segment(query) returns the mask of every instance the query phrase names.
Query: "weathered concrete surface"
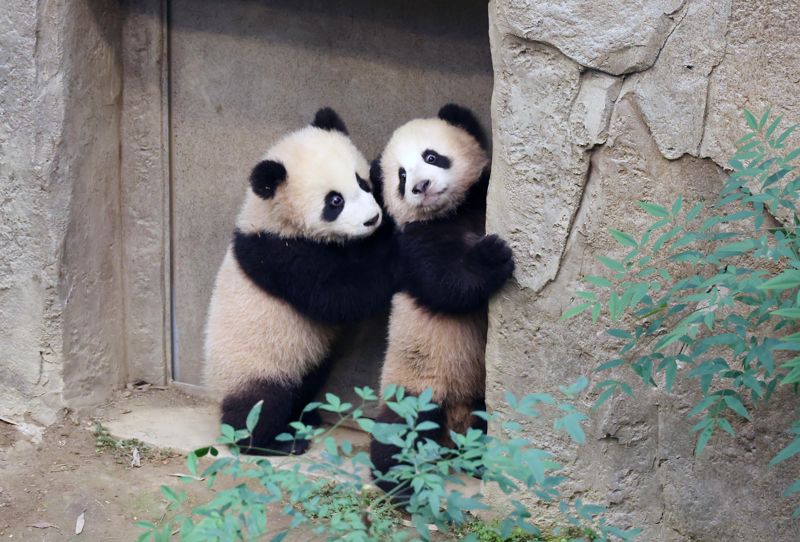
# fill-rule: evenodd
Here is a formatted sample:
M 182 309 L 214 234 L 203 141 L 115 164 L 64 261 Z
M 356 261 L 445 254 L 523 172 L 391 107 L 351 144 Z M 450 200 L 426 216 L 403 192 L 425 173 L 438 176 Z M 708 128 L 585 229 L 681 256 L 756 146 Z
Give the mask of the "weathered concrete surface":
M 28 413 L 38 422 L 49 423 L 64 404 L 76 406 L 105 397 L 119 377 L 117 367 L 121 367 L 118 261 L 119 239 L 117 190 L 118 186 L 118 101 L 120 90 L 115 46 L 108 34 L 115 32 L 116 2 L 56 2 L 18 3 L 4 7 L 0 28 L 0 111 L 0 215 L 0 411 L 13 417 Z
M 608 358 L 612 345 L 587 318 L 560 322 L 560 315 L 572 305 L 583 275 L 605 273 L 595 260 L 597 254 L 614 254 L 617 245 L 606 232 L 610 226 L 639 235 L 650 221 L 634 204 L 639 199 L 668 203 L 681 193 L 686 201 L 713 199 L 722 183 L 727 152 L 745 128 L 739 110 L 747 105 L 758 111 L 768 100 L 792 122 L 800 121 L 795 82 L 800 64 L 792 36 L 800 22 L 796 2 L 775 2 L 772 8 L 725 2 L 690 1 L 665 8 L 663 3 L 650 2 L 651 21 L 672 19 L 667 28 L 626 16 L 603 9 L 573 7 L 572 3 L 497 0 L 490 5 L 490 32 L 495 70 L 493 172 L 486 227 L 511 241 L 517 261 L 515 279 L 492 304 L 487 352 L 487 391 L 489 407 L 502 411 L 506 389 L 519 394 L 557 390 Z M 552 419 L 523 420 L 526 431 L 568 465 L 568 493 L 609 505 L 611 519 L 622 525 L 644 527 L 642 540 L 664 542 L 692 540 L 798 540 L 798 525 L 789 518 L 793 503 L 780 495 L 791 480 L 800 477 L 797 461 L 770 469 L 767 461 L 789 440 L 787 415 L 794 402 L 779 396 L 754 424 L 740 424 L 737 439 L 715 438 L 702 456 L 695 458 L 691 423 L 684 418 L 697 396 L 693 387 L 677 388 L 670 394 L 637 386 L 637 399 L 614 399 L 592 416 L 588 445 L 578 450 L 551 430 Z M 638 53 L 599 54 L 599 36 L 628 36 L 641 42 L 644 27 L 660 36 Z M 596 72 L 627 73 L 624 79 Z M 583 406 L 588 409 L 595 397 L 589 396 Z M 611 70 L 607 60 L 618 62 Z
M 125 325 L 125 348 L 128 380 L 162 384 L 166 382 L 169 353 L 169 305 L 167 269 L 170 225 L 169 219 L 168 146 L 166 139 L 167 100 L 161 89 L 164 79 L 164 35 L 162 5 L 160 0 L 128 0 L 121 3 L 124 15 L 121 32 L 123 93 L 121 107 L 121 227 L 124 239 L 122 257 L 123 303 Z
M 63 360 L 64 400 L 72 407 L 96 405 L 106 399 L 114 387 L 125 383 L 124 325 L 121 272 L 122 231 L 120 220 L 120 146 L 119 142 L 121 93 L 120 14 L 117 1 L 69 2 L 68 21 L 52 28 L 68 27 L 64 63 L 66 97 L 62 147 L 59 153 L 61 177 L 58 181 L 70 187 L 67 230 L 64 234 L 59 272 L 59 297 L 63 307 Z

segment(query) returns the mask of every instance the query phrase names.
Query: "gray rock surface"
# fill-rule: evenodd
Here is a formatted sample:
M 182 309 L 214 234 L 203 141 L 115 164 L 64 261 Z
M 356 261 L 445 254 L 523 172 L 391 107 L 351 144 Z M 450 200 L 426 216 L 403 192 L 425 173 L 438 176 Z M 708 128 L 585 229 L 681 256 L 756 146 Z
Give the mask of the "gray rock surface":
M 48 423 L 65 403 L 76 407 L 101 401 L 121 379 L 124 363 L 120 341 L 122 326 L 120 307 L 118 200 L 120 82 L 117 67 L 118 44 L 108 39 L 118 24 L 116 2 L 14 3 L 4 8 L 0 26 L 0 103 L 0 215 L 0 390 L 0 411 L 13 418 L 28 413 L 36 421 Z
M 675 16 L 680 12 L 685 0 L 604 0 L 593 2 L 577 0 L 551 1 L 509 0 L 496 3 L 496 11 L 501 24 L 507 27 L 509 32 L 525 39 L 551 45 L 576 62 L 584 66 L 617 75 L 639 71 L 649 68 L 658 56 L 663 44 L 673 29 Z
M 613 227 L 639 236 L 651 221 L 635 204 L 638 199 L 670 204 L 679 193 L 689 202 L 713 199 L 724 181 L 724 165 L 735 141 L 745 130 L 740 110 L 747 106 L 759 113 L 769 102 L 792 122 L 800 121 L 796 88 L 800 66 L 793 41 L 800 19 L 796 2 L 771 2 L 765 5 L 687 0 L 685 4 L 646 3 L 633 17 L 614 16 L 636 2 L 605 2 L 599 4 L 497 0 L 490 5 L 492 49 L 495 68 L 493 174 L 486 227 L 511 241 L 517 263 L 515 279 L 491 304 L 487 362 L 487 400 L 490 408 L 504 411 L 504 393 L 554 392 L 580 375 L 591 375 L 593 385 L 609 375 L 592 373 L 592 368 L 610 357 L 612 343 L 587 317 L 564 323 L 558 318 L 575 303 L 574 292 L 585 288 L 581 276 L 606 273 L 594 257 L 620 251 L 606 230 Z M 621 525 L 644 527 L 641 540 L 664 542 L 695 540 L 799 540 L 798 525 L 789 518 L 794 503 L 780 495 L 790 481 L 800 477 L 797 461 L 768 469 L 768 460 L 789 440 L 787 415 L 796 401 L 787 394 L 779 398 L 752 423 L 740 423 L 735 439 L 721 437 L 712 441 L 703 455 L 694 457 L 694 440 L 686 414 L 697 398 L 696 388 L 678 385 L 670 394 L 636 385 L 636 399 L 615 398 L 594 413 L 588 426 L 589 443 L 580 449 L 552 430 L 552 418 L 520 420 L 528 434 L 566 465 L 568 494 L 609 505 L 611 519 Z M 552 517 L 552 509 L 535 508 L 543 518 Z M 588 409 L 596 398 L 590 393 L 582 405 Z M 623 79 L 598 72 L 627 73 Z M 644 45 L 627 49 L 621 46 L 635 42 Z M 637 383 L 623 372 L 615 375 Z

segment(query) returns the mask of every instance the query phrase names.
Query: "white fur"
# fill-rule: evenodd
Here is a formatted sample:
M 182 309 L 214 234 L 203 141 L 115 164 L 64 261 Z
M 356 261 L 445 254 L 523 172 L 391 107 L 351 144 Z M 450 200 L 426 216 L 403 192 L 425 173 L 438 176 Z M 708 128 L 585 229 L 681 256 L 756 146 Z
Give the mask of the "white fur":
M 268 231 L 287 237 L 301 237 L 324 241 L 329 240 L 337 241 L 368 236 L 374 232 L 382 221 L 381 210 L 372 194 L 361 189 L 356 178 L 356 173 L 369 182 L 369 164 L 346 135 L 309 126 L 286 136 L 267 152 L 264 158 L 281 162 L 287 170 L 287 179 L 277 188 L 275 196 L 265 200 L 249 189 L 236 226 L 245 233 Z M 327 222 L 322 219 L 325 197 L 331 191 L 339 192 L 345 200 L 344 209 L 335 221 Z M 377 214 L 381 217 L 376 224 L 369 226 L 363 225 Z
M 264 378 L 280 382 L 296 384 L 328 355 L 339 329 L 312 322 L 286 302 L 267 293 L 254 284 L 241 270 L 230 247 L 217 276 L 209 308 L 205 341 L 205 381 L 217 395 L 233 393 L 255 379 Z M 381 212 L 372 194 L 359 187 L 356 172 L 369 183 L 368 163 L 345 134 L 308 127 L 286 136 L 267 152 L 264 158 L 281 162 L 287 171 L 287 179 L 278 186 L 272 199 L 262 199 L 249 188 L 237 220 L 237 227 L 244 233 L 271 232 L 288 238 L 301 237 L 325 241 L 340 241 L 367 236 L 377 228 L 381 220 L 370 227 L 363 224 Z M 325 197 L 331 191 L 338 191 L 345 200 L 344 209 L 335 221 L 327 222 L 322 219 Z
M 410 222 L 437 218 L 446 214 L 462 202 L 468 190 L 488 164 L 488 156 L 475 139 L 464 130 L 437 118 L 413 120 L 395 130 L 382 155 L 381 162 L 384 184 L 384 198 L 388 211 L 400 226 Z M 426 163 L 421 155 L 429 148 L 449 158 L 452 162 L 450 168 L 445 169 Z M 431 185 L 424 194 L 414 194 L 412 190 L 416 183 L 430 179 Z M 405 196 L 401 196 L 398 189 L 399 181 L 398 173 L 401 166 L 406 172 Z

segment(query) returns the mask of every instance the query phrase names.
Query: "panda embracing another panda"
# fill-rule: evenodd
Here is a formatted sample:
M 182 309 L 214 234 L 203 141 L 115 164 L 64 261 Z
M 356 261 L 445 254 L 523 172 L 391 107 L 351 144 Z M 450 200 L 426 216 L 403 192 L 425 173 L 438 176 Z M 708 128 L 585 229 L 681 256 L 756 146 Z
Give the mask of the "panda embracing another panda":
M 252 170 L 249 187 L 237 221 L 233 238 L 217 276 L 210 302 L 205 341 L 205 377 L 207 385 L 222 397 L 222 422 L 243 429 L 249 412 L 256 402 L 264 400 L 261 416 L 250 439 L 241 443 L 243 453 L 303 453 L 310 445 L 306 440 L 276 441 L 275 436 L 290 431 L 288 424 L 298 419 L 325 379 L 332 347 L 343 325 L 364 320 L 388 308 L 393 292 L 393 228 L 384 218 L 370 186 L 368 163 L 348 137 L 344 123 L 334 111 L 326 108 L 318 111 L 311 125 L 288 135 L 276 143 Z M 312 412 L 312 418 L 303 418 L 307 423 L 318 424 L 318 414 Z
M 461 434 L 473 426 L 486 432 L 486 421 L 471 414 L 475 410 L 485 410 L 485 355 L 488 301 L 507 281 L 514 269 L 511 249 L 496 235 L 485 235 L 486 192 L 489 178 L 489 160 L 484 132 L 472 112 L 458 105 L 450 104 L 443 107 L 436 118 L 412 120 L 394 131 L 380 158 L 373 163 L 371 175 L 374 185 L 381 186 L 385 209 L 397 225 L 399 291 L 392 299 L 387 351 L 381 377 L 382 389 L 391 384 L 404 387 L 407 393 L 416 395 L 431 387 L 437 409 L 421 413 L 418 422 L 429 420 L 437 423 L 439 428 L 420 432 L 420 439 L 429 438 L 448 446 L 450 430 Z M 383 474 L 396 464 L 397 447 L 372 440 L 370 453 L 373 464 Z M 377 420 L 383 423 L 403 423 L 397 414 L 383 404 Z M 379 480 L 378 484 L 384 491 L 392 491 L 394 484 Z M 399 492 L 395 497 L 403 500 L 409 492 Z

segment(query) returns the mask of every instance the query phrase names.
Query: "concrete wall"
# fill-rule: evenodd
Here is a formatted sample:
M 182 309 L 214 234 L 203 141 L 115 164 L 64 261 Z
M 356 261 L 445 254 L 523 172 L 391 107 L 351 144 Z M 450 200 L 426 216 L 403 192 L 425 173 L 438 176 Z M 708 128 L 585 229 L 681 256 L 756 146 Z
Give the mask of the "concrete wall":
M 688 201 L 713 199 L 723 181 L 723 165 L 745 128 L 739 112 L 744 107 L 761 112 L 768 104 L 792 122 L 800 121 L 800 51 L 794 43 L 800 19 L 800 4 L 792 0 L 761 2 L 696 0 L 652 1 L 642 0 L 564 1 L 496 0 L 490 4 L 490 30 L 495 76 L 493 101 L 494 155 L 487 228 L 510 240 L 518 262 L 515 280 L 492 305 L 487 356 L 488 405 L 502 410 L 504 392 L 554 391 L 609 358 L 610 344 L 587 319 L 559 322 L 586 274 L 603 274 L 594 257 L 616 251 L 608 227 L 641 233 L 648 219 L 634 204 L 639 199 L 670 203 L 679 193 Z M 621 524 L 644 527 L 642 541 L 797 540 L 800 532 L 790 517 L 792 503 L 779 495 L 800 473 L 796 462 L 772 469 L 766 467 L 770 457 L 788 442 L 787 420 L 795 401 L 781 396 L 751 424 L 739 424 L 737 439 L 715 438 L 701 457 L 693 457 L 693 440 L 685 414 L 698 396 L 693 388 L 677 389 L 668 394 L 637 387 L 637 398 L 612 400 L 591 418 L 588 445 L 577 452 L 566 440 L 552 436 L 551 420 L 524 421 L 528 433 L 542 436 L 540 442 L 568 464 L 571 494 L 610 505 L 611 518 Z

